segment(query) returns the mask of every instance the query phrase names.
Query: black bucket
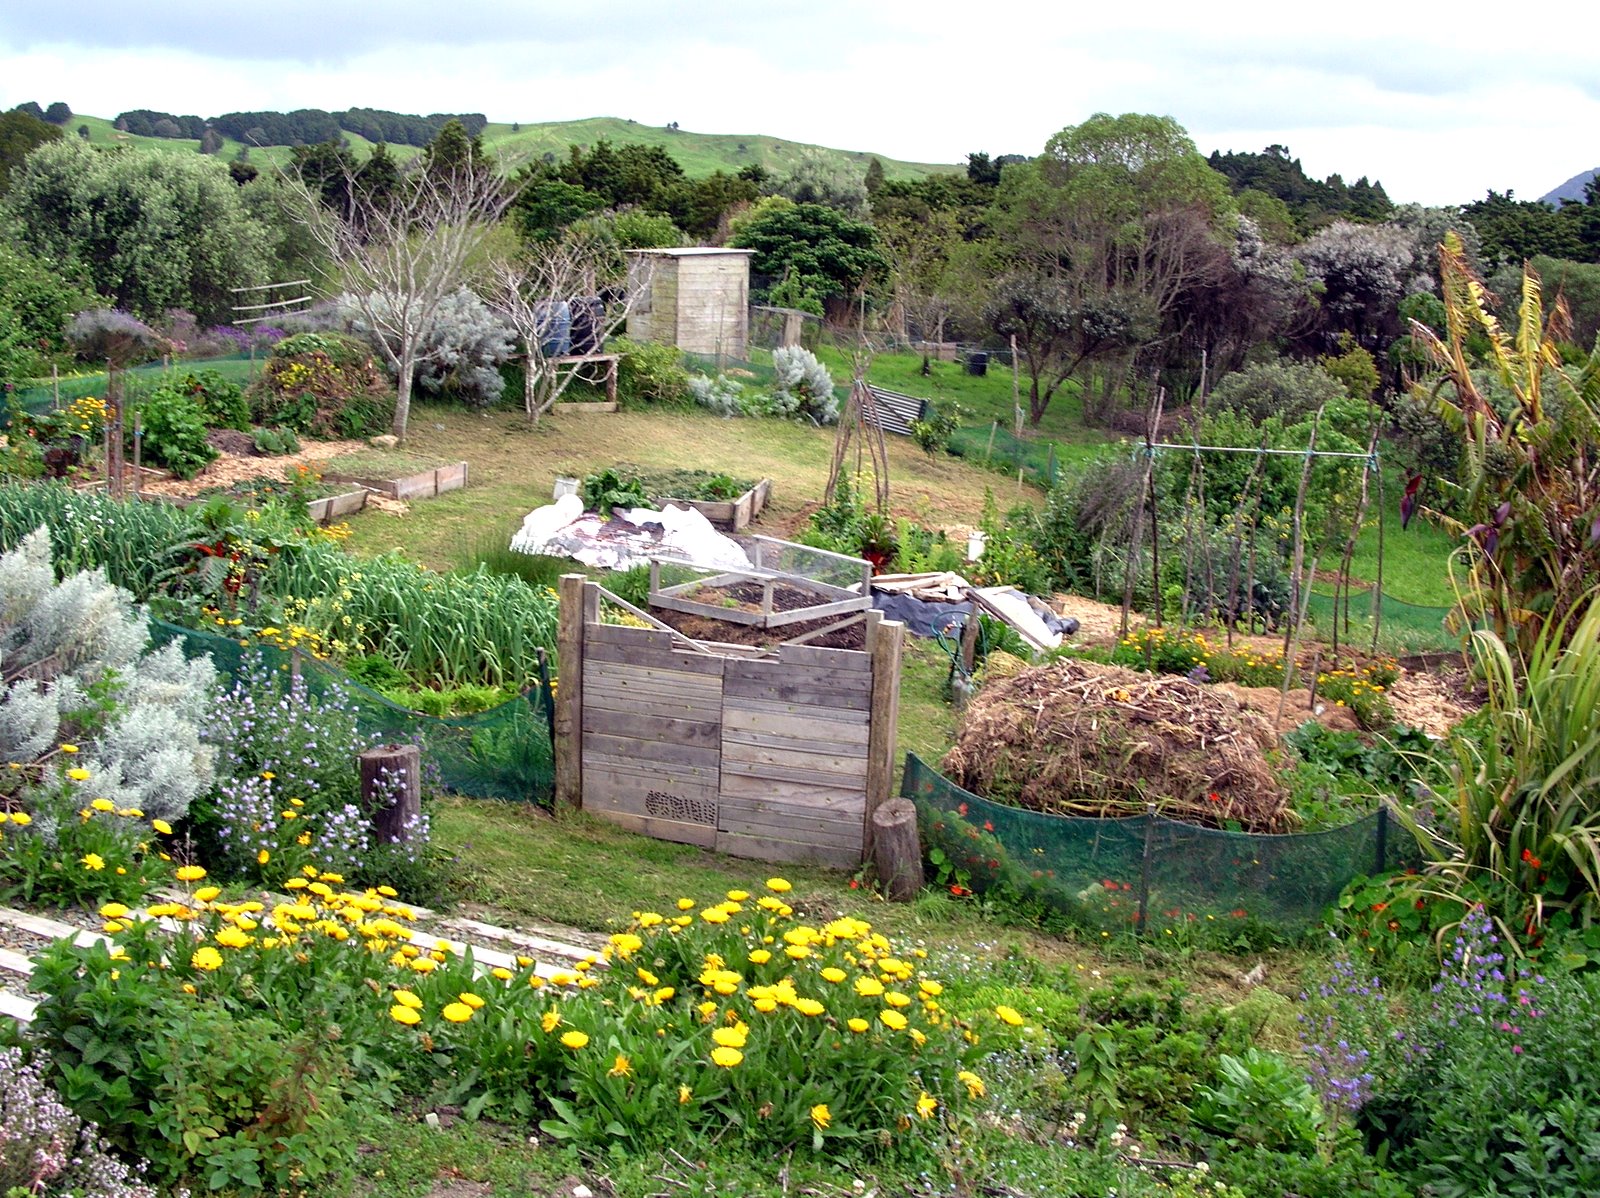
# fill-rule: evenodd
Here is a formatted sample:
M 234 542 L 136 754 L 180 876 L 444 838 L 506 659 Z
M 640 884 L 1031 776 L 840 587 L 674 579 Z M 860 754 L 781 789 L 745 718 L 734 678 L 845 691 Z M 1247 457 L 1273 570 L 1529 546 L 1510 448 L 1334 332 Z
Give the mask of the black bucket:
M 972 351 L 967 354 L 965 363 L 966 373 L 973 376 L 986 376 L 989 354 L 984 351 Z

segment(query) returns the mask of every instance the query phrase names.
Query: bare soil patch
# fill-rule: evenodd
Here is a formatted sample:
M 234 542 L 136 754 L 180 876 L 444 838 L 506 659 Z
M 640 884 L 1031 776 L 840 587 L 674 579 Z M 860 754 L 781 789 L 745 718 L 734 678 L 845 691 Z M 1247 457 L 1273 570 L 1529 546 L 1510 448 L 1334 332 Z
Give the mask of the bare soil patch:
M 236 453 L 225 450 L 193 479 L 187 480 L 172 478 L 145 484 L 142 489 L 145 493 L 178 497 L 191 497 L 212 488 L 227 487 L 256 478 L 283 478 L 286 470 L 292 466 L 318 464 L 337 456 L 356 452 L 367 448 L 366 442 L 358 440 L 319 442 L 304 440 L 300 452 L 295 454 L 265 457 L 255 455 L 252 440 L 249 453 Z

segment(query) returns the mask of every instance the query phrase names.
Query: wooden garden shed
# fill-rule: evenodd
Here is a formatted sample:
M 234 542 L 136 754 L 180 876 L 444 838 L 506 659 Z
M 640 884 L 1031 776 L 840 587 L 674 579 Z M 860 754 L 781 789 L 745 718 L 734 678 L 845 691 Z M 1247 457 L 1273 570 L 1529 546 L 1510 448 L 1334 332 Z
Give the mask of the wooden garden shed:
M 749 338 L 749 281 L 751 250 L 708 247 L 630 250 L 630 291 L 635 298 L 627 320 L 627 334 L 631 339 L 672 345 L 691 353 L 740 359 L 747 357 Z

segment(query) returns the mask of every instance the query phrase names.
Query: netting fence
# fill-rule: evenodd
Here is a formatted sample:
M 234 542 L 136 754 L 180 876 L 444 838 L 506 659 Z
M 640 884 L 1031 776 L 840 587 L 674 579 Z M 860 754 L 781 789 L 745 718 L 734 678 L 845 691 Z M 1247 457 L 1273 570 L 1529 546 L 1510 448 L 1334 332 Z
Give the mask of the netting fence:
M 245 644 L 227 637 L 152 620 L 151 635 L 157 647 L 176 641 L 188 658 L 210 654 L 224 687 L 246 670 L 247 659 L 257 654 L 269 669 L 298 670 L 312 694 L 320 695 L 337 686 L 355 709 L 361 733 L 386 742 L 418 744 L 448 790 L 465 796 L 525 801 L 550 807 L 554 795 L 553 714 L 548 677 L 520 697 L 483 712 L 445 719 L 403 708 L 342 672 L 306 654 L 258 644 Z
M 138 398 L 169 382 L 181 380 L 186 374 L 214 369 L 225 378 L 243 387 L 252 379 L 254 370 L 267 359 L 267 351 L 262 349 L 257 363 L 253 364 L 247 351 L 224 356 L 191 361 L 181 360 L 167 364 L 157 362 L 117 371 L 117 386 L 125 401 Z M 107 375 L 103 372 L 63 377 L 55 381 L 39 379 L 13 389 L 11 399 L 25 412 L 36 414 L 47 411 L 58 402 L 64 405 L 88 396 L 105 398 L 108 382 Z M 10 405 L 0 405 L 0 428 L 9 427 Z
M 958 787 L 914 755 L 908 753 L 901 792 L 917 806 L 920 832 L 931 853 L 937 849 L 950 876 L 963 876 L 974 890 L 998 888 L 1048 904 L 1079 926 L 1111 931 L 1154 933 L 1194 925 L 1259 923 L 1292 933 L 1316 923 L 1352 879 L 1422 862 L 1416 841 L 1385 808 L 1342 827 L 1309 834 L 1261 835 L 1218 830 L 1153 816 L 1101 819 L 1052 815 L 991 802 Z

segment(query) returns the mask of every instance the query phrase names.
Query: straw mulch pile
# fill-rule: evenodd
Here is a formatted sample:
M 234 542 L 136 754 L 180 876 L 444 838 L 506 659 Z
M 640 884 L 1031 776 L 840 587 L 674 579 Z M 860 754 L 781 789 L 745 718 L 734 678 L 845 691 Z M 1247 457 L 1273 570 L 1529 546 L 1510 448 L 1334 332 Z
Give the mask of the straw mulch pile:
M 1263 754 L 1277 742 L 1267 722 L 1211 688 L 1181 678 L 1144 674 L 1116 666 L 1064 659 L 988 683 L 970 702 L 955 746 L 942 761 L 943 773 L 965 789 L 994 800 L 1042 812 L 1093 817 L 1143 815 L 1151 802 L 1167 818 L 1261 833 L 1289 831 L 1293 821 L 1286 796 Z

